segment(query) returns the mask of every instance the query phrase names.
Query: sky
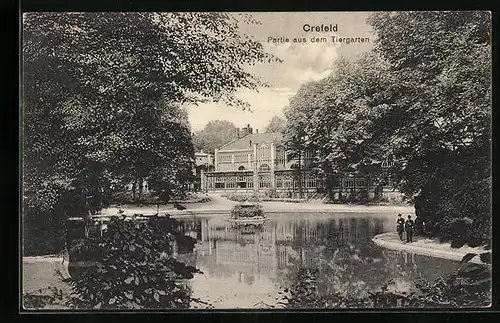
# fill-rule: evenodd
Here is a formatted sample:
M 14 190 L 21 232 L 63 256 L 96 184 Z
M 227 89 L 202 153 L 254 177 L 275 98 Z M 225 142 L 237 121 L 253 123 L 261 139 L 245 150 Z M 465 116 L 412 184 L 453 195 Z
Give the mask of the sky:
M 227 106 L 222 103 L 210 103 L 186 107 L 193 132 L 200 130 L 210 121 L 219 119 L 231 121 L 238 127 L 243 127 L 248 123 L 255 129 L 263 131 L 270 119 L 275 115 L 283 117 L 283 108 L 288 105 L 289 98 L 295 94 L 302 84 L 312 80 L 318 80 L 330 74 L 334 63 L 339 57 L 353 59 L 361 53 L 371 50 L 374 38 L 370 27 L 366 22 L 369 12 L 295 12 L 293 13 L 252 13 L 253 17 L 262 23 L 261 25 L 240 25 L 240 33 L 248 35 L 262 43 L 264 50 L 282 59 L 283 63 L 267 63 L 245 68 L 267 83 L 270 87 L 262 88 L 257 91 L 242 89 L 237 92 L 237 96 L 250 104 L 251 111 L 243 111 L 237 108 Z M 330 25 L 337 26 L 337 32 L 307 32 L 303 30 L 304 23 L 313 26 Z M 358 42 L 349 44 L 330 41 L 333 34 L 339 37 L 358 37 L 369 38 L 369 42 L 362 43 Z M 269 38 L 289 37 L 290 43 L 269 42 Z M 328 43 L 314 43 L 309 40 L 316 36 L 327 37 Z M 292 43 L 293 38 L 306 38 L 306 43 Z

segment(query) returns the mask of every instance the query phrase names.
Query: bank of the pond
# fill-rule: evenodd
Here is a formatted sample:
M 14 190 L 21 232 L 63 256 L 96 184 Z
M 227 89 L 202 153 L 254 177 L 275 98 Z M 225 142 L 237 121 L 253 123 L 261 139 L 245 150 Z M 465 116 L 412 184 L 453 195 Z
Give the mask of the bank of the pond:
M 68 260 L 58 255 L 49 255 L 45 256 L 23 257 L 22 272 L 22 285 L 23 297 L 53 298 L 49 304 L 45 304 L 42 308 L 47 309 L 68 309 L 65 303 L 68 299 L 72 290 L 71 287 L 65 280 L 70 278 L 68 270 Z M 61 298 L 53 297 L 58 294 L 62 295 Z M 26 305 L 24 309 L 33 309 Z
M 460 248 L 452 248 L 450 243 L 441 243 L 436 239 L 432 239 L 424 237 L 414 236 L 412 244 L 400 241 L 398 234 L 395 232 L 389 232 L 376 235 L 372 240 L 375 244 L 388 249 L 405 251 L 420 255 L 452 260 L 461 261 L 466 254 L 473 253 L 478 255 L 489 251 L 484 249 L 483 247 L 474 247 L 464 246 Z M 481 264 L 485 264 L 479 259 L 479 255 L 470 260 L 470 262 Z
M 101 215 L 105 216 L 116 215 L 120 211 L 127 215 L 138 214 L 154 214 L 157 210 L 160 214 L 167 213 L 174 217 L 192 216 L 201 215 L 217 215 L 228 214 L 233 206 L 240 203 L 220 196 L 211 196 L 209 202 L 201 203 L 191 203 L 183 205 L 184 209 L 180 210 L 176 209 L 173 205 L 146 205 L 142 206 L 128 205 L 113 206 L 102 210 Z M 414 214 L 414 206 L 409 206 L 363 205 L 328 204 L 312 203 L 295 203 L 276 201 L 266 201 L 258 203 L 263 206 L 265 213 L 375 213 Z

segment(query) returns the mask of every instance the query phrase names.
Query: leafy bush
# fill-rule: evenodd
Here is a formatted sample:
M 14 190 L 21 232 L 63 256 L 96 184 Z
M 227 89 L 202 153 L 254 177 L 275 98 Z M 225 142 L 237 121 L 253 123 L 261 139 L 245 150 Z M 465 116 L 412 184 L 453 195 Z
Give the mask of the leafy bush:
M 49 305 L 55 305 L 55 304 L 59 305 L 63 303 L 64 295 L 63 291 L 55 287 L 49 287 L 44 289 L 40 289 L 36 291 L 28 293 L 24 293 L 22 297 L 23 305 L 24 309 L 37 309 L 44 308 Z
M 81 195 L 76 192 L 61 185 L 51 184 L 43 187 L 36 192 L 25 197 L 23 207 L 23 256 L 30 256 L 42 255 L 60 252 L 64 248 L 66 235 L 66 224 L 68 216 L 76 216 L 88 213 L 88 208 Z
M 415 290 L 409 293 L 398 293 L 388 288 L 394 283 L 391 279 L 378 290 L 374 291 L 368 291 L 366 297 L 345 297 L 341 290 L 324 296 L 317 292 L 317 269 L 303 269 L 299 270 L 297 279 L 298 283 L 280 293 L 282 297 L 282 303 L 288 308 L 370 308 L 393 307 L 411 307 L 415 308 L 426 307 L 477 307 L 491 305 L 491 272 L 486 266 L 471 264 L 465 264 L 456 271 L 446 277 L 439 278 L 432 282 L 419 278 L 415 283 Z
M 226 196 L 226 198 L 232 201 L 241 202 L 243 202 L 247 200 L 247 197 L 242 195 L 228 195 L 230 196 Z
M 231 211 L 231 218 L 235 218 L 256 217 L 262 217 L 264 216 L 264 212 L 262 207 L 260 204 L 256 204 L 253 206 L 249 207 L 245 207 L 241 205 L 237 205 L 232 208 Z
M 85 245 L 80 247 L 81 250 L 93 250 L 88 255 L 89 260 L 96 260 L 96 266 L 82 272 L 71 279 L 70 283 L 75 290 L 70 304 L 77 308 L 95 309 L 102 308 L 153 309 L 158 308 L 188 308 L 191 302 L 202 302 L 196 299 L 191 298 L 189 288 L 182 281 L 192 278 L 195 273 L 201 273 L 195 267 L 187 266 L 173 258 L 173 242 L 182 235 L 184 239 L 183 243 L 194 246 L 195 240 L 184 236 L 175 229 L 179 222 L 169 218 L 154 217 L 147 222 L 141 224 L 134 221 L 128 221 L 123 218 L 113 218 L 109 224 L 108 229 L 104 236 L 96 240 L 86 240 Z
M 265 192 L 265 197 L 272 198 L 278 198 L 279 196 L 276 190 L 277 189 L 270 189 L 266 191 Z
M 252 196 L 238 195 L 230 195 L 226 196 L 226 198 L 232 201 L 241 202 L 249 201 L 250 202 L 260 202 L 261 200 L 262 199 L 257 196 L 253 195 Z

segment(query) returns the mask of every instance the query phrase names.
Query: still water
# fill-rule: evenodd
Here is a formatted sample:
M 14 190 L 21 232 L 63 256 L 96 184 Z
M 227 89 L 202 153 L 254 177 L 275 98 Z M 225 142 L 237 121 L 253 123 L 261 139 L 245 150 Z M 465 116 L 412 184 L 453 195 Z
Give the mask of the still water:
M 297 283 L 299 269 L 310 268 L 318 269 L 318 293 L 328 293 L 332 291 L 342 291 L 347 296 L 365 296 L 367 291 L 376 290 L 392 279 L 399 291 L 411 291 L 415 280 L 420 276 L 428 280 L 433 280 L 443 275 L 450 273 L 458 267 L 458 262 L 411 254 L 403 251 L 394 251 L 381 248 L 371 241 L 376 234 L 395 230 L 395 216 L 369 213 L 327 214 L 269 214 L 270 220 L 261 227 L 237 227 L 222 216 L 199 217 L 181 220 L 183 233 L 198 240 L 193 253 L 178 255 L 183 261 L 200 269 L 203 273 L 195 276 L 190 282 L 192 296 L 208 302 L 215 308 L 279 308 L 279 292 Z

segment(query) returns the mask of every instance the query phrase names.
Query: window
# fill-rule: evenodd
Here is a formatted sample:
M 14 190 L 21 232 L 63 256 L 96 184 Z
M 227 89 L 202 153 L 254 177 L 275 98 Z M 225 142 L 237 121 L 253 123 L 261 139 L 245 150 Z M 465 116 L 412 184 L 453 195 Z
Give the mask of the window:
M 283 180 L 281 178 L 277 178 L 276 181 L 276 187 L 278 188 L 282 188 L 283 186 Z
M 239 166 L 241 167 L 238 167 L 239 172 L 240 171 L 245 170 L 245 167 L 243 166 Z
M 354 188 L 355 182 L 353 178 L 347 178 L 346 180 L 345 178 L 345 183 L 344 187 L 347 188 Z
M 266 181 L 264 182 L 259 182 L 259 187 L 262 188 L 269 188 L 271 187 L 271 183 Z
M 267 164 L 263 164 L 259 166 L 259 171 L 262 172 L 266 172 L 270 171 L 270 166 Z
M 392 167 L 394 164 L 393 160 L 388 158 L 383 161 L 381 166 L 384 168 Z
M 270 179 L 271 179 L 269 175 L 261 175 L 263 176 L 259 176 L 259 188 L 269 188 L 271 187 L 271 183 Z
M 219 163 L 231 163 L 232 161 L 232 155 L 219 155 Z
M 357 186 L 355 187 L 364 188 L 366 187 L 366 182 L 365 178 L 356 178 L 355 184 Z
M 215 188 L 224 188 L 224 184 L 226 183 L 216 182 L 215 184 Z
M 316 186 L 316 179 L 312 178 L 307 178 L 306 183 L 306 187 L 309 188 L 315 188 Z

